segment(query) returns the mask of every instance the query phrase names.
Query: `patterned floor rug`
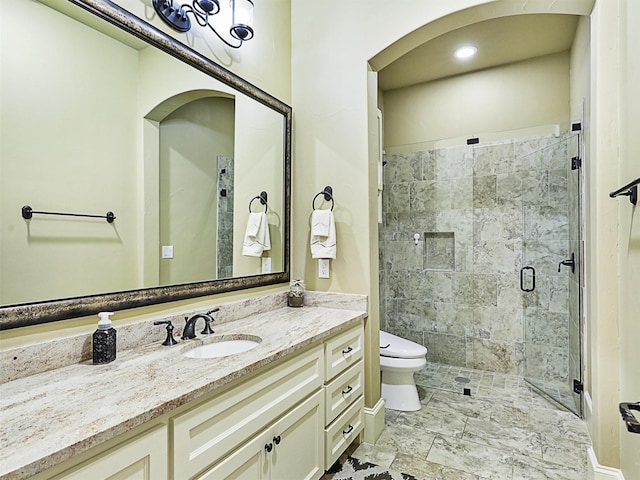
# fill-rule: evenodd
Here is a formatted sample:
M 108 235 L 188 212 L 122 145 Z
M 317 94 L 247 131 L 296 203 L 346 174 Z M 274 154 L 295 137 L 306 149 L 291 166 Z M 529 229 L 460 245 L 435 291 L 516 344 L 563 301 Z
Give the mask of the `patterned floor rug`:
M 347 457 L 345 462 L 336 464 L 327 474 L 331 474 L 332 476 L 327 475 L 323 478 L 329 478 L 332 480 L 419 480 L 411 475 L 393 471 L 381 466 L 366 462 L 361 462 L 357 459 L 352 457 Z

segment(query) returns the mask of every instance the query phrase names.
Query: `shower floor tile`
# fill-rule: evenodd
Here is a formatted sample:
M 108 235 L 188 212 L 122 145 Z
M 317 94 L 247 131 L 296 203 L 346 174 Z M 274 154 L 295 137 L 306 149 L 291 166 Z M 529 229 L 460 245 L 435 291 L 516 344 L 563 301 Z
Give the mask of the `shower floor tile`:
M 386 430 L 375 445 L 362 444 L 351 454 L 360 460 L 381 464 L 424 480 L 479 480 L 483 479 L 502 480 L 581 480 L 587 477 L 587 450 L 591 443 L 584 422 L 571 413 L 560 409 L 540 395 L 520 377 L 429 363 L 426 368 L 415 375 L 423 408 L 420 412 L 400 412 L 388 409 L 385 414 Z M 472 396 L 462 395 L 463 388 L 471 388 Z M 456 381 L 455 377 L 465 377 L 469 382 Z

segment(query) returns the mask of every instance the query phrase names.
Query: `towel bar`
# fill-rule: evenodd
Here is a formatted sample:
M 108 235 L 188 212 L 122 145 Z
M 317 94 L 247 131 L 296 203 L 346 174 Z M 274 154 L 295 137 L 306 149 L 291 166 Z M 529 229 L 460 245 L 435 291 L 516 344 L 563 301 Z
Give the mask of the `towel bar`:
M 64 216 L 69 216 L 91 218 L 104 218 L 109 223 L 113 223 L 116 217 L 113 212 L 109 211 L 104 215 L 85 214 L 67 213 L 56 212 L 40 211 L 34 211 L 30 205 L 24 205 L 21 210 L 23 218 L 28 220 L 32 218 L 33 214 L 55 215 Z
M 630 196 L 629 200 L 633 205 L 637 205 L 638 195 L 638 184 L 640 184 L 640 178 L 638 178 L 628 184 L 609 194 L 610 197 L 613 198 L 620 196 Z

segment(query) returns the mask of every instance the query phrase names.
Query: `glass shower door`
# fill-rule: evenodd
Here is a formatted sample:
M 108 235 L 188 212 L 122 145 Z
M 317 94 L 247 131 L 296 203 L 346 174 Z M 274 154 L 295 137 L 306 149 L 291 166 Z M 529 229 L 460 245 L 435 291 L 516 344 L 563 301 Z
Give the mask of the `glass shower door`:
M 524 328 L 524 378 L 535 388 L 578 415 L 582 415 L 581 388 L 581 251 L 581 177 L 578 134 L 548 140 L 546 145 L 538 145 L 520 158 L 523 171 L 522 195 L 524 227 L 522 268 L 520 277 L 523 302 Z

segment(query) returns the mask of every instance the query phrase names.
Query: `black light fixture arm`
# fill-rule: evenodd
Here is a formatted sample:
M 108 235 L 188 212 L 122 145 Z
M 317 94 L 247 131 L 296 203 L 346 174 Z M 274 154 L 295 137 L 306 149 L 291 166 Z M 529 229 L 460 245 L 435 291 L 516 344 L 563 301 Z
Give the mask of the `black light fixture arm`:
M 250 26 L 243 24 L 236 24 L 232 25 L 229 32 L 231 36 L 239 42 L 232 43 L 222 36 L 213 26 L 209 21 L 211 17 L 217 14 L 220 10 L 219 0 L 192 0 L 191 4 L 187 3 L 181 4 L 174 4 L 174 0 L 153 0 L 153 7 L 160 18 L 169 26 L 173 29 L 183 33 L 188 32 L 191 28 L 192 24 L 189 13 L 200 27 L 208 27 L 223 43 L 232 48 L 239 48 L 245 40 L 250 40 L 253 36 L 253 30 Z M 232 1 L 232 9 L 234 5 Z

